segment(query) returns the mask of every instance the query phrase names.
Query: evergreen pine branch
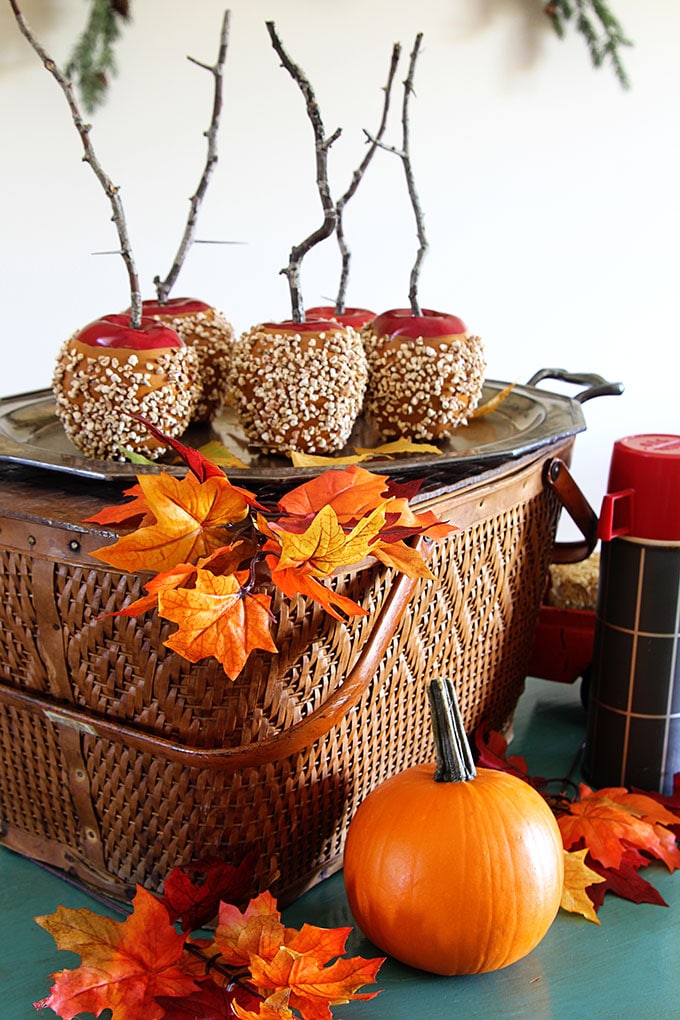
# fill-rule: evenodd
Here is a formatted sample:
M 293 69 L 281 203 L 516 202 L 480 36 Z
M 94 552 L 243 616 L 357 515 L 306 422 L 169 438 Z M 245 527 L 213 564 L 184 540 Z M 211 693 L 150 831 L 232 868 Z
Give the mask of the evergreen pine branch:
M 120 19 L 127 20 L 129 16 L 127 4 L 108 0 L 92 0 L 92 6 L 87 24 L 76 44 L 64 72 L 67 77 L 75 81 L 86 113 L 91 114 L 102 104 L 108 88 L 110 77 L 117 73 L 114 48 L 120 34 Z
M 626 36 L 620 23 L 604 0 L 550 0 L 544 8 L 558 36 L 564 38 L 566 31 L 566 23 L 574 19 L 575 28 L 582 36 L 585 42 L 594 67 L 600 68 L 608 59 L 618 80 L 625 89 L 631 86 L 621 58 L 620 49 L 625 46 L 633 46 L 632 42 Z

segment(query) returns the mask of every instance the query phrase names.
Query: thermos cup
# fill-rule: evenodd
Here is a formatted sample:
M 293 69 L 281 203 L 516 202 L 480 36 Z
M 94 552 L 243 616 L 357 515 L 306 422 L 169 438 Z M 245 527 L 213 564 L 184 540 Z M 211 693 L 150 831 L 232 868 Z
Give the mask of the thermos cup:
M 671 794 L 674 775 L 680 768 L 680 435 L 651 434 L 630 436 L 614 443 L 608 485 L 599 521 L 600 569 L 584 763 L 584 772 L 592 786 L 625 786 Z

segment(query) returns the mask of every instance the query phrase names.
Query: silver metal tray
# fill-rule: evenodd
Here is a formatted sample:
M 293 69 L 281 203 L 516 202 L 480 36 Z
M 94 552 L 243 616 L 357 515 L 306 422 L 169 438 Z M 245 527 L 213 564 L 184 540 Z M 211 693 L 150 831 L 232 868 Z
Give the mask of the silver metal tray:
M 520 457 L 560 439 L 575 435 L 586 428 L 580 403 L 570 397 L 517 384 L 495 411 L 456 429 L 451 436 L 436 443 L 442 453 L 405 454 L 394 458 L 376 457 L 365 463 L 372 471 L 389 472 L 391 476 L 445 470 L 458 474 L 473 474 L 504 461 Z M 50 470 L 103 481 L 128 481 L 143 473 L 163 471 L 183 475 L 187 467 L 167 460 L 150 466 L 87 458 L 71 444 L 55 414 L 55 404 L 51 390 L 40 390 L 0 399 L 0 461 Z M 190 427 L 182 438 L 183 444 L 197 448 L 212 440 L 217 440 L 246 464 L 247 468 L 228 468 L 228 476 L 258 483 L 284 483 L 315 476 L 328 466 L 297 467 L 284 457 L 263 455 L 249 444 L 233 412 L 226 409 L 208 426 Z M 351 454 L 354 447 L 373 448 L 386 441 L 365 420 L 358 420 L 346 449 L 339 456 Z M 483 403 L 497 394 L 508 384 L 487 379 L 482 399 Z

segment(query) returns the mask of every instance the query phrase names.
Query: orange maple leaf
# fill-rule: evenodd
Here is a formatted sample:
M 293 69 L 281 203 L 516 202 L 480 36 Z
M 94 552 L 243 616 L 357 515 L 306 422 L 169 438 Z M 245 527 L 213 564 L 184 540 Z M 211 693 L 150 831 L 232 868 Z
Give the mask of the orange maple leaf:
M 335 619 L 341 621 L 343 618 L 339 610 L 347 616 L 368 615 L 368 611 L 348 597 L 340 594 L 325 586 L 312 576 L 307 566 L 278 569 L 276 557 L 266 557 L 272 573 L 272 579 L 278 589 L 290 598 L 299 594 L 314 600 L 321 604 L 326 612 Z
M 344 469 L 326 471 L 283 496 L 278 505 L 282 513 L 297 517 L 306 518 L 311 517 L 325 506 L 332 507 L 340 523 L 347 523 L 371 513 L 383 500 L 383 495 L 387 488 L 388 477 L 372 473 L 354 464 Z
M 84 523 L 96 523 L 104 525 L 110 525 L 115 524 L 120 525 L 131 521 L 135 518 L 145 517 L 150 513 L 140 485 L 137 484 L 124 491 L 124 495 L 134 497 L 128 502 L 123 504 L 105 507 L 100 511 L 88 518 L 84 518 Z
M 258 1004 L 255 1010 L 251 1010 L 241 1005 L 236 997 L 231 1001 L 231 1008 L 236 1017 L 240 1020 L 298 1020 L 289 1007 L 290 995 L 290 989 L 279 989 Z
M 248 503 L 242 492 L 232 486 L 224 475 L 212 476 L 201 482 L 191 473 L 181 480 L 162 472 L 158 475 L 143 475 L 138 478 L 149 509 L 156 521 L 118 539 L 116 543 L 92 553 L 95 557 L 116 568 L 131 572 L 142 571 L 157 572 L 171 570 L 177 563 L 192 562 L 226 544 L 229 536 L 226 528 L 245 519 L 249 512 Z
M 371 554 L 387 566 L 396 570 L 412 578 L 419 577 L 427 579 L 434 579 L 434 575 L 418 550 L 403 542 L 386 542 L 378 541 L 371 549 Z
M 587 866 L 585 859 L 589 852 L 587 848 L 575 851 L 564 851 L 564 883 L 560 907 L 570 912 L 580 913 L 587 919 L 597 924 L 601 923 L 595 911 L 594 905 L 587 893 L 587 889 L 594 884 L 605 882 L 604 878 Z
M 253 954 L 268 960 L 273 958 L 282 944 L 295 933 L 293 929 L 287 929 L 283 924 L 274 898 L 268 890 L 251 899 L 243 913 L 234 905 L 222 902 L 219 907 L 218 922 L 215 932 L 214 944 L 227 964 L 236 968 L 247 967 Z
M 680 853 L 674 833 L 657 820 L 667 810 L 652 798 L 643 798 L 650 803 L 642 807 L 639 799 L 645 795 L 632 794 L 625 788 L 605 788 L 595 791 L 581 783 L 579 800 L 569 804 L 568 811 L 557 818 L 566 850 L 570 849 L 583 840 L 592 857 L 607 868 L 618 869 L 627 848 L 633 847 L 663 861 L 671 872 L 680 866 Z M 669 814 L 675 824 L 678 817 Z
M 164 1011 L 155 1000 L 156 995 L 188 996 L 198 985 L 184 971 L 181 964 L 186 936 L 178 934 L 170 922 L 164 906 L 150 893 L 138 886 L 133 902 L 133 913 L 123 922 L 99 916 L 86 909 L 71 909 L 60 906 L 54 914 L 36 918 L 37 923 L 52 935 L 60 950 L 69 950 L 81 956 L 81 965 L 73 970 L 64 970 L 53 976 L 56 980 L 48 997 L 34 1005 L 38 1008 L 48 1007 L 65 1020 L 70 1020 L 82 1012 L 90 1012 L 98 1016 L 107 1008 L 112 1011 L 112 1020 L 162 1020 Z
M 238 575 L 217 575 L 198 567 L 194 588 L 165 589 L 159 595 L 159 611 L 162 616 L 178 624 L 178 629 L 164 643 L 192 663 L 213 655 L 221 664 L 229 679 L 235 679 L 242 670 L 251 651 L 258 649 L 274 652 L 278 651 L 270 632 L 271 616 L 270 610 L 271 598 L 268 594 L 252 594 L 245 592 L 240 583 L 245 577 Z
M 375 997 L 379 991 L 359 993 L 358 988 L 374 983 L 384 958 L 368 960 L 360 957 L 341 958 L 332 963 L 326 963 L 323 952 L 319 959 L 313 949 L 299 954 L 292 943 L 280 948 L 272 960 L 251 956 L 250 969 L 254 984 L 262 990 L 272 992 L 284 988 L 290 989 L 290 1007 L 299 1010 L 306 1020 L 332 1020 L 330 1006 L 342 1004 L 355 1000 L 367 1000 Z

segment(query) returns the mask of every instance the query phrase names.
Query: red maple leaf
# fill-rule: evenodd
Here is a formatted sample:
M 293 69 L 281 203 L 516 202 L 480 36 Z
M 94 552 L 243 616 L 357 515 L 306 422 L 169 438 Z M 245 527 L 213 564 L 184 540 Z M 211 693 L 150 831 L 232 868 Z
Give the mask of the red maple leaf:
M 238 904 L 246 900 L 252 883 L 257 852 L 251 851 L 237 867 L 218 859 L 211 858 L 195 862 L 185 868 L 181 867 L 173 868 L 165 881 L 161 901 L 166 908 L 172 922 L 181 921 L 182 931 L 193 931 L 202 927 L 216 917 L 221 901 Z
M 190 995 L 196 988 L 195 982 L 182 967 L 185 938 L 171 925 L 165 908 L 152 894 L 138 886 L 133 902 L 133 913 L 123 922 L 100 916 L 86 909 L 76 910 L 60 906 L 53 915 L 36 918 L 37 922 L 53 936 L 60 950 L 69 950 L 81 956 L 81 965 L 73 970 L 64 970 L 53 976 L 55 981 L 50 993 L 36 1008 L 50 1007 L 63 1020 L 70 1020 L 80 1013 L 89 1012 L 99 1016 L 104 1009 L 111 1009 L 113 1020 L 162 1020 L 163 1010 L 155 1000 L 158 995 Z

